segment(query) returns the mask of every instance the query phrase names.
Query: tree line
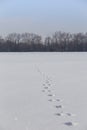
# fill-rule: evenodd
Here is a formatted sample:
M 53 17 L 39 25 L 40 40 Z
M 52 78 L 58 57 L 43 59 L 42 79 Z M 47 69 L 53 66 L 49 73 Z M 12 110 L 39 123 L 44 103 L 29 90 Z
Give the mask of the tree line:
M 4 38 L 0 36 L 0 52 L 80 52 L 80 51 L 82 52 L 87 51 L 87 33 L 69 33 L 58 31 L 59 32 L 55 32 L 52 36 L 48 36 L 43 39 L 40 35 L 32 33 L 23 33 L 21 34 L 17 33 L 13 33 L 9 34 L 5 37 Z

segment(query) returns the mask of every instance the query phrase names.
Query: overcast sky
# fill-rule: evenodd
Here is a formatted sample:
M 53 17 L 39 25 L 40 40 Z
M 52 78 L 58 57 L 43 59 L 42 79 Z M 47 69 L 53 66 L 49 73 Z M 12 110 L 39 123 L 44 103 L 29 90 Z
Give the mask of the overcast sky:
M 43 35 L 43 36 L 52 34 L 54 32 L 59 30 L 69 32 L 86 32 L 87 30 L 87 4 L 86 0 L 0 0 L 0 35 L 5 35 L 12 32 L 20 32 L 18 33 L 26 32 L 30 32 L 37 33 Z

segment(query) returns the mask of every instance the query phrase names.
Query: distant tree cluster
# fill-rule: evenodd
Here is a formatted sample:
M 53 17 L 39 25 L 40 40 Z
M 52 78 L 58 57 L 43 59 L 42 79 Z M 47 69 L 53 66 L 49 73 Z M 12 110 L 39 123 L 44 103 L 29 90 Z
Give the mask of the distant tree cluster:
M 47 37 L 43 40 L 42 41 L 42 37 L 36 34 L 30 33 L 22 33 L 24 34 L 12 33 L 10 34 L 4 38 L 0 37 L 0 52 L 71 52 L 71 51 L 75 52 L 82 51 L 82 52 L 87 51 L 87 33 L 74 33 L 74 34 L 58 31 L 59 32 L 55 32 L 52 36 Z

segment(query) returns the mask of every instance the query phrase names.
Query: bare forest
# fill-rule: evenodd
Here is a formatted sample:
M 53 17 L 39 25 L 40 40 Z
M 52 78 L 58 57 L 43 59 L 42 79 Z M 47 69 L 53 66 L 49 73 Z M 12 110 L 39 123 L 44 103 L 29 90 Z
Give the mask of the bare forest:
M 48 36 L 43 39 L 42 36 L 38 35 L 39 34 L 29 33 L 22 33 L 24 34 L 14 33 L 8 34 L 8 35 L 4 37 L 0 36 L 0 52 L 35 52 L 33 51 L 38 52 L 76 52 L 80 51 L 82 52 L 87 51 L 87 33 L 72 33 L 74 34 L 59 31 L 57 32 L 55 32 L 52 36 Z

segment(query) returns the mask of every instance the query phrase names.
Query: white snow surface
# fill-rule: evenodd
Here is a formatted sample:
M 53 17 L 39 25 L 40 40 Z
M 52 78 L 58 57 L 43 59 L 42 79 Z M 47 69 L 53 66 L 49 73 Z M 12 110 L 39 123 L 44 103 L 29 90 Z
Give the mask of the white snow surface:
M 65 53 L 61 52 L 63 53 L 0 53 L 0 130 L 87 130 L 87 53 L 69 53 Z

